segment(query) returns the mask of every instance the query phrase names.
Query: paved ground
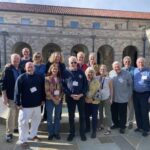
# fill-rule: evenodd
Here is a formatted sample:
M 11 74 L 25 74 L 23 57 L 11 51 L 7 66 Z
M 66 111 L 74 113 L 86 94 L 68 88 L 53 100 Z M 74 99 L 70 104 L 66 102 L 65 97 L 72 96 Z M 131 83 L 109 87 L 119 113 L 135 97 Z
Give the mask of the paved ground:
M 79 135 L 78 137 L 78 132 L 73 142 L 67 142 L 66 139 L 68 134 L 67 131 L 68 131 L 67 116 L 66 110 L 64 108 L 63 112 L 62 123 L 61 136 L 61 140 L 57 140 L 49 141 L 47 139 L 47 132 L 42 129 L 46 129 L 46 124 L 42 124 L 40 128 L 43 131 L 39 131 L 39 137 L 43 140 L 40 142 L 33 142 L 29 141 L 30 146 L 29 150 L 111 150 L 150 150 L 150 135 L 146 137 L 141 136 L 141 133 L 135 133 L 133 129 L 131 130 L 126 129 L 126 133 L 124 134 L 120 134 L 117 130 L 113 130 L 111 135 L 107 136 L 103 135 L 103 131 L 97 133 L 97 137 L 96 139 L 92 139 L 90 138 L 90 134 L 87 134 L 87 141 L 83 142 L 81 141 Z M 4 126 L 5 121 L 4 119 L 7 113 L 7 109 L 3 106 L 0 98 L 0 150 L 22 150 L 22 148 L 17 144 L 18 134 L 14 134 L 14 139 L 12 143 L 6 143 L 4 139 L 5 135 L 5 124 Z

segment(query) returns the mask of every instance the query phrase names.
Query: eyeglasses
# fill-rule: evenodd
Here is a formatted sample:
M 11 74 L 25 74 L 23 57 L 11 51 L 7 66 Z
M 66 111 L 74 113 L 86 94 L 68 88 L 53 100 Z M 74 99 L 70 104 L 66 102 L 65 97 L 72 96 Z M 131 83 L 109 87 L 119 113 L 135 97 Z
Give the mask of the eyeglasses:
M 71 64 L 77 64 L 77 62 L 71 62 Z

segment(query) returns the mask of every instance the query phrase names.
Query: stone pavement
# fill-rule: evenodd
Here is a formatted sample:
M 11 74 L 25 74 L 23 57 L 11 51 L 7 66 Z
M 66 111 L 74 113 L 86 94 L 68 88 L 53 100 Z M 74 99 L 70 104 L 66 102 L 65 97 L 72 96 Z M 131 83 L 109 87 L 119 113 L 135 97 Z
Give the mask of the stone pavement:
M 78 132 L 74 140 L 71 142 L 66 141 L 68 134 L 67 132 L 68 130 L 67 116 L 66 109 L 63 109 L 62 123 L 61 136 L 61 140 L 56 140 L 48 141 L 47 138 L 47 132 L 42 129 L 46 129 L 46 124 L 42 124 L 40 127 L 38 135 L 42 140 L 39 142 L 35 142 L 29 141 L 30 146 L 29 150 L 150 150 L 150 134 L 148 137 L 144 137 L 139 133 L 135 133 L 133 129 L 131 130 L 126 129 L 126 133 L 124 134 L 120 134 L 117 130 L 113 130 L 111 135 L 104 136 L 103 132 L 105 131 L 101 131 L 97 133 L 97 137 L 96 139 L 92 139 L 90 138 L 90 134 L 87 134 L 87 141 L 83 142 L 80 139 Z M 22 150 L 22 148 L 17 144 L 18 134 L 14 134 L 14 139 L 12 143 L 6 143 L 5 140 L 5 117 L 7 113 L 7 109 L 5 108 L 1 102 L 1 98 L 0 101 L 0 150 Z M 78 128 L 77 125 L 76 128 Z

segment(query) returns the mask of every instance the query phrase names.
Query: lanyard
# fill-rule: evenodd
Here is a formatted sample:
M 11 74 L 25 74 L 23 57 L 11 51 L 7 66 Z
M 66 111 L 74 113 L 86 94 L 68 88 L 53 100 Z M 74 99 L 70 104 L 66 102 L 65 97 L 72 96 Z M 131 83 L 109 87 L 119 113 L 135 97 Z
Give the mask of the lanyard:
M 101 85 L 101 89 L 103 89 L 104 85 L 105 77 L 101 77 L 100 80 Z

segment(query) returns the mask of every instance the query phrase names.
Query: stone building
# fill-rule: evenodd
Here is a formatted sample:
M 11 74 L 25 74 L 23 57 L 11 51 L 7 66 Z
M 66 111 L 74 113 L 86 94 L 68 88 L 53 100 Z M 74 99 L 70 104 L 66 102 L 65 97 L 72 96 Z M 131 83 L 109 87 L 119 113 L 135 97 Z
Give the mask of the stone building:
M 103 63 L 109 66 L 110 70 L 111 63 L 115 60 L 121 61 L 123 56 L 128 55 L 132 57 L 133 65 L 135 65 L 136 58 L 139 56 L 144 56 L 149 62 L 150 50 L 150 43 L 149 45 L 150 34 L 149 30 L 150 26 L 150 12 L 138 12 L 111 10 L 80 8 L 69 7 L 49 6 L 44 5 L 24 4 L 14 3 L 0 2 L 0 67 L 3 67 L 10 60 L 9 57 L 11 53 L 16 52 L 20 54 L 23 47 L 28 47 L 33 54 L 36 51 L 42 52 L 45 63 L 50 55 L 53 51 L 61 51 L 64 56 L 66 62 L 68 56 L 73 54 L 74 55 L 79 51 L 84 51 L 86 54 L 86 61 L 90 52 L 95 52 L 97 55 L 97 60 L 98 64 Z

